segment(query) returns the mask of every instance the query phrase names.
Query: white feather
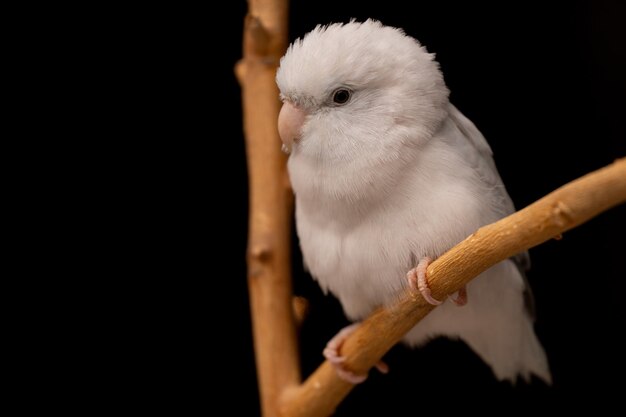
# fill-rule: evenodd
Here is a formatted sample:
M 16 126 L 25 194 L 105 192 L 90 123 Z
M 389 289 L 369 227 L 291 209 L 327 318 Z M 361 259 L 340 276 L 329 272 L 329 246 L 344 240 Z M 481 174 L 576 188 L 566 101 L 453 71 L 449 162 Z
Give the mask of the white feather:
M 282 96 L 308 112 L 300 140 L 294 146 L 288 164 L 290 176 L 296 197 L 297 230 L 305 263 L 322 288 L 338 297 L 347 316 L 354 321 L 364 318 L 380 305 L 391 302 L 407 287 L 406 272 L 425 256 L 437 257 L 481 226 L 492 222 L 512 212 L 513 206 L 495 167 L 489 146 L 476 127 L 448 102 L 448 92 L 436 62 L 417 41 L 397 29 L 370 20 L 319 27 L 291 46 L 283 59 L 277 77 Z M 469 303 L 463 308 L 447 302 L 437 308 L 405 336 L 405 343 L 418 346 L 436 335 L 462 339 L 490 365 L 498 378 L 514 380 L 518 374 L 526 378 L 532 373 L 550 382 L 546 356 L 533 331 L 531 318 L 525 313 L 523 300 L 524 280 L 513 262 L 505 261 L 486 271 L 468 286 Z M 333 106 L 328 97 L 342 85 L 353 90 L 351 101 L 342 106 Z

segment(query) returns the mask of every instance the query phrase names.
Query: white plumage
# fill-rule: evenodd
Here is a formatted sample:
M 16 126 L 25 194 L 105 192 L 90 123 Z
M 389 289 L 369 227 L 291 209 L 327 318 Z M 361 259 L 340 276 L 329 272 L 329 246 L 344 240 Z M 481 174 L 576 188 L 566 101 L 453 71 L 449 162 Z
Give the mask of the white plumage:
M 277 79 L 283 100 L 298 109 L 303 118 L 297 129 L 288 163 L 290 177 L 296 198 L 297 231 L 306 266 L 324 290 L 337 296 L 350 320 L 361 320 L 380 305 L 391 302 L 407 288 L 406 272 L 425 256 L 436 258 L 480 227 L 512 213 L 513 206 L 494 164 L 489 146 L 477 128 L 448 101 L 448 91 L 434 57 L 414 39 L 399 30 L 370 20 L 318 27 L 292 44 L 282 59 Z M 515 380 L 518 374 L 526 378 L 532 373 L 549 383 L 550 375 L 545 354 L 533 330 L 532 320 L 524 305 L 525 282 L 515 262 L 508 260 L 493 267 L 468 284 L 468 305 L 460 308 L 447 300 L 406 335 L 404 342 L 417 346 L 439 335 L 462 339 L 491 366 L 497 378 Z M 341 104 L 335 95 L 338 90 L 348 91 L 349 99 Z

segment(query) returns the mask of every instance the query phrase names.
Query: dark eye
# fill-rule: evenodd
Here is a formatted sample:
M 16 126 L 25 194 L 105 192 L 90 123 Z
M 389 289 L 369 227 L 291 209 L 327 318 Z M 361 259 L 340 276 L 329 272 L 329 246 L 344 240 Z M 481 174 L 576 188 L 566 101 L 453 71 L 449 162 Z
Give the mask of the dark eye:
M 348 89 L 342 88 L 336 90 L 333 94 L 333 102 L 336 104 L 344 104 L 349 101 L 350 97 L 351 97 L 351 93 Z

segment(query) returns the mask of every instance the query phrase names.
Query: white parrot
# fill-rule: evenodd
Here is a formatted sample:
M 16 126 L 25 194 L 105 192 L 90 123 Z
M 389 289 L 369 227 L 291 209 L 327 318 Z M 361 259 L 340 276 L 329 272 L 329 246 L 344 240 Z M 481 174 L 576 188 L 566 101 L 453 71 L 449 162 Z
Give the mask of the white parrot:
M 283 104 L 279 118 L 279 131 L 285 150 L 289 151 L 288 169 L 296 200 L 296 225 L 305 265 L 324 290 L 337 295 L 348 318 L 358 322 L 378 307 L 392 302 L 409 287 L 420 291 L 430 303 L 439 304 L 430 295 L 425 275 L 426 265 L 479 228 L 515 211 L 496 168 L 489 145 L 474 124 L 448 101 L 448 89 L 433 55 L 400 29 L 385 26 L 376 20 L 319 26 L 292 44 L 280 62 L 277 78 Z M 404 342 L 414 347 L 440 336 L 463 340 L 491 367 L 497 379 L 515 381 L 519 375 L 528 380 L 533 373 L 548 383 L 552 381 L 545 353 L 534 332 L 529 293 L 520 260 L 527 260 L 527 253 L 502 262 L 479 275 L 453 300 L 445 301 L 403 337 Z M 339 347 L 354 325 L 340 331 L 323 352 L 344 379 L 356 383 L 366 378 L 343 368 Z

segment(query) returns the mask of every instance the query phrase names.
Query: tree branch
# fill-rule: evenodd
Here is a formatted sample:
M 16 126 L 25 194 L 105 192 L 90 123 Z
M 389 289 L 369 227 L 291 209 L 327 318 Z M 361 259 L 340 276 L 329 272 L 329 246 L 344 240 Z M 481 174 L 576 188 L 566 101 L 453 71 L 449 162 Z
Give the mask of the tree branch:
M 626 201 L 626 158 L 622 158 L 612 164 L 569 183 L 523 209 L 497 222 L 481 228 L 433 262 L 427 270 L 429 285 L 435 298 L 442 299 L 457 291 L 479 274 L 495 264 L 516 254 L 546 241 L 589 220 L 600 213 Z M 363 322 L 344 344 L 341 353 L 347 358 L 344 366 L 358 373 L 366 373 L 394 345 L 413 327 L 434 308 L 418 294 L 406 294 L 399 302 L 387 308 L 379 309 Z M 352 389 L 353 385 L 339 379 L 329 362 L 325 361 L 301 386 L 286 390 L 283 394 L 280 412 L 282 417 L 324 417 L 330 415 L 341 401 Z
M 249 12 L 244 21 L 243 48 L 243 58 L 234 69 L 242 88 L 243 114 L 249 177 L 250 201 L 248 252 L 248 281 L 255 347 L 255 354 L 263 417 L 276 417 L 279 394 L 287 387 L 298 385 L 300 377 L 292 299 L 292 286 L 290 274 L 290 229 L 293 198 L 288 185 L 285 156 L 281 151 L 277 122 L 280 106 L 275 78 L 276 69 L 280 58 L 285 52 L 287 43 L 287 0 L 248 0 Z

